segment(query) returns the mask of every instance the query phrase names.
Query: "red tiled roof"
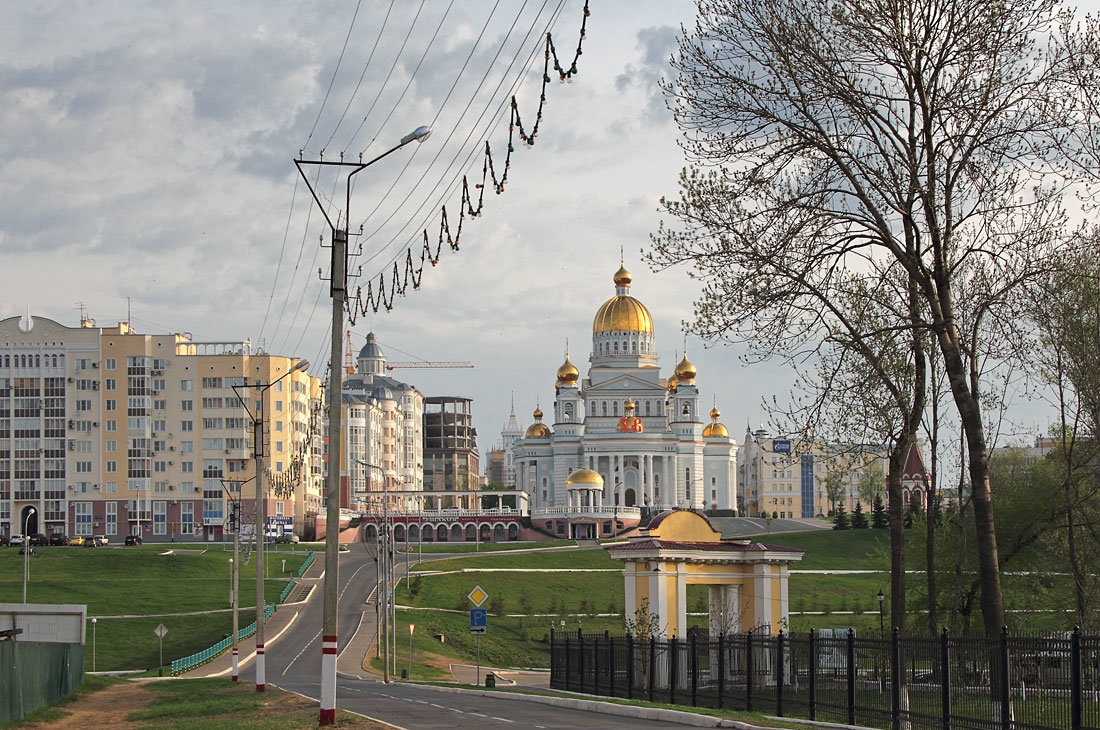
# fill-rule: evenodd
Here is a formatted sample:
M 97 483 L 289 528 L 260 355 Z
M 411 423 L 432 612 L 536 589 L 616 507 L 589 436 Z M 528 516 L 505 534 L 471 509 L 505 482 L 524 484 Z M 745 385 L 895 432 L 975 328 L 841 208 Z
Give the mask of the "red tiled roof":
M 656 549 L 673 550 L 692 550 L 718 552 L 760 552 L 769 551 L 792 552 L 806 552 L 802 549 L 763 543 L 715 542 L 686 542 L 663 540 L 655 538 L 646 538 L 623 543 L 607 546 L 606 550 L 652 550 Z

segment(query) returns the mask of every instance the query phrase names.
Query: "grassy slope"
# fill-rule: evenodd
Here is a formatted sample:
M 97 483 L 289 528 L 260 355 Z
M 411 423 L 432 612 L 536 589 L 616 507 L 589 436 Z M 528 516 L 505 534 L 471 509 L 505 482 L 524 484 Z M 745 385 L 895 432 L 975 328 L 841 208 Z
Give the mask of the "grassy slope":
M 407 549 L 409 553 L 416 554 L 422 550 L 423 554 L 473 553 L 500 552 L 576 545 L 576 540 L 553 540 L 533 542 L 479 543 L 424 543 L 422 546 L 414 540 L 406 546 L 399 543 L 399 549 L 403 550 Z

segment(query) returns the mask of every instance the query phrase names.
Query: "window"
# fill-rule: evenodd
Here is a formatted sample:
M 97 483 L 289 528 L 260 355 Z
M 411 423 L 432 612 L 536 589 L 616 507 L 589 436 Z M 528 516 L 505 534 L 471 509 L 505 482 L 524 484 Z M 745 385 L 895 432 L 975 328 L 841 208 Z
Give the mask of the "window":
M 275 442 L 276 452 L 279 453 L 283 453 L 283 442 L 281 441 L 277 441 Z
M 276 400 L 274 404 L 275 406 L 275 411 L 277 412 L 281 412 L 284 410 L 283 407 L 283 402 L 279 400 Z
M 104 491 L 107 493 L 117 493 L 117 481 L 106 481 L 104 487 Z
M 181 471 L 185 473 L 194 473 L 194 461 L 182 461 L 181 464 Z
M 203 429 L 222 429 L 222 418 L 203 418 Z
M 112 412 L 116 411 L 117 405 L 117 401 L 114 399 L 106 399 L 105 402 L 105 408 L 104 408 L 106 412 Z
M 74 502 L 75 525 L 74 530 L 76 535 L 92 535 L 92 502 Z
M 90 474 L 92 471 L 92 461 L 76 461 L 76 473 L 85 473 Z
M 104 368 L 107 370 L 117 370 L 117 362 L 115 358 L 106 358 L 104 362 Z
M 152 389 L 163 393 L 166 389 L 166 380 L 163 378 L 154 378 L 152 381 Z
M 284 515 L 284 506 L 285 506 L 283 502 L 275 502 L 275 515 L 280 517 Z
M 223 449 L 223 439 L 219 438 L 204 438 L 202 442 L 204 450 L 219 450 Z
M 166 409 L 166 399 L 153 399 L 153 409 L 162 411 Z
M 187 420 L 183 420 L 185 421 L 181 421 L 181 431 L 186 432 L 193 432 L 193 421 Z
M 189 392 L 193 391 L 193 381 L 189 379 L 185 379 L 180 381 L 180 390 L 184 392 Z
M 181 453 L 194 453 L 194 441 L 182 441 L 180 448 Z
M 167 463 L 164 461 L 154 461 L 154 471 L 158 473 L 162 473 L 166 472 Z
M 194 401 L 192 400 L 182 400 L 181 403 L 181 411 L 193 411 Z
M 117 535 L 117 503 L 108 501 L 105 505 L 105 535 Z M 114 484 L 113 482 L 108 484 Z
M 110 460 L 105 462 L 105 471 L 108 473 L 117 473 L 117 461 Z
M 107 453 L 113 453 L 117 452 L 117 440 L 108 440 L 104 442 L 104 451 Z
M 104 390 L 117 390 L 117 383 L 116 379 L 112 378 L 106 378 L 104 381 Z
M 219 397 L 207 397 L 202 399 L 202 407 L 205 409 L 219 409 L 223 407 L 223 399 Z
M 276 421 L 275 424 L 275 428 L 276 432 L 282 432 L 283 430 L 283 423 L 280 421 Z
M 183 534 L 188 534 L 194 531 L 194 504 L 190 502 L 183 502 L 180 506 L 180 527 Z
M 281 461 L 277 461 L 276 463 L 276 467 L 275 471 L 280 473 L 283 472 L 283 462 Z
M 109 419 L 105 421 L 105 430 L 108 432 L 117 432 L 117 421 L 114 419 Z
M 166 501 L 153 501 L 153 508 L 154 535 L 162 535 L 166 534 Z
M 152 427 L 154 431 L 162 432 L 167 431 L 166 420 L 161 419 L 153 421 L 153 425 Z
M 202 380 L 202 386 L 204 389 L 209 388 L 222 388 L 222 379 L 219 377 L 203 377 Z
M 88 412 L 92 410 L 92 400 L 77 400 L 75 403 L 77 412 Z

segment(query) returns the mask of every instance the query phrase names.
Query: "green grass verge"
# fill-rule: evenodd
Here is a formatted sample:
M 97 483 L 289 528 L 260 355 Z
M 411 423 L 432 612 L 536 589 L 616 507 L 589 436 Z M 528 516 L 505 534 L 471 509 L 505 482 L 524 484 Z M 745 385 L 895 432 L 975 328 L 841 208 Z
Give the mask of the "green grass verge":
M 7 724 L 4 728 L 20 728 L 39 723 L 58 723 L 70 714 L 65 708 L 80 698 L 124 681 L 108 677 L 85 674 L 81 687 L 68 697 L 48 706 L 39 709 L 27 715 L 23 719 Z
M 457 558 L 422 563 L 418 566 L 413 566 L 413 571 L 435 571 L 458 570 L 465 568 L 530 568 L 553 569 L 600 569 L 621 571 L 622 564 L 610 558 L 606 550 L 598 549 L 552 551 L 541 553 L 478 555 L 472 554 Z
M 751 536 L 753 541 L 806 549 L 802 560 L 790 565 L 794 569 L 889 570 L 889 535 L 887 530 L 862 529 L 845 531 L 822 530 Z
M 472 554 L 534 549 L 554 547 L 573 546 L 577 544 L 575 540 L 550 540 L 533 542 L 484 543 L 480 544 L 474 543 L 424 543 L 421 551 L 425 554 L 471 553 Z M 414 541 L 407 546 L 407 551 L 412 554 L 419 553 L 421 546 Z

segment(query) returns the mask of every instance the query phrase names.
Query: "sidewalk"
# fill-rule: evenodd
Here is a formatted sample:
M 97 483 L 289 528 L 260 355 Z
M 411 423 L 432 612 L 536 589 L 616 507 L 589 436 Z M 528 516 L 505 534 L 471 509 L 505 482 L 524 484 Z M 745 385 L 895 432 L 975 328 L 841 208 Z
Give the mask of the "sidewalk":
M 304 601 L 280 604 L 265 624 L 265 646 L 270 647 L 284 634 L 297 619 L 301 609 L 308 601 L 319 600 L 321 579 L 324 571 L 324 552 L 314 552 L 314 560 L 303 577 L 296 579 L 297 585 L 305 587 L 310 586 L 317 586 Z M 227 677 L 232 673 L 232 650 L 229 649 L 214 660 L 178 676 L 185 678 Z M 255 635 L 239 641 L 239 653 L 238 670 L 242 669 L 255 658 Z

